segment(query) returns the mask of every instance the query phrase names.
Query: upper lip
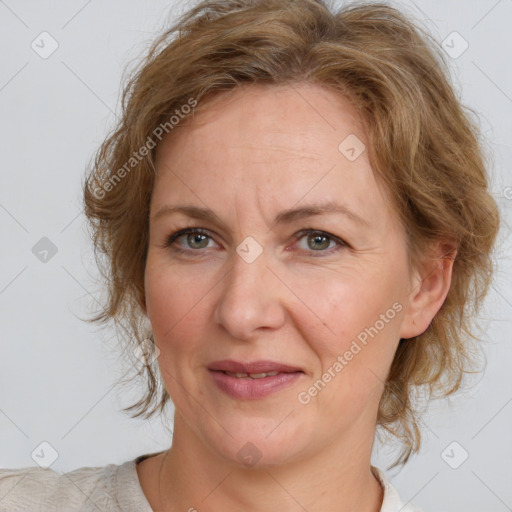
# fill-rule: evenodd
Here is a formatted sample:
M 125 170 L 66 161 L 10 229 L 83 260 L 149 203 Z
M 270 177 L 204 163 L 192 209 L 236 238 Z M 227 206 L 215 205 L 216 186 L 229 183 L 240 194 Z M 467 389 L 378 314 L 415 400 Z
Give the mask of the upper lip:
M 295 367 L 278 362 L 267 360 L 257 360 L 249 362 L 244 362 L 232 360 L 222 360 L 213 362 L 208 365 L 208 369 L 212 370 L 232 372 L 233 373 L 256 373 L 279 372 L 288 373 L 302 371 L 300 368 Z

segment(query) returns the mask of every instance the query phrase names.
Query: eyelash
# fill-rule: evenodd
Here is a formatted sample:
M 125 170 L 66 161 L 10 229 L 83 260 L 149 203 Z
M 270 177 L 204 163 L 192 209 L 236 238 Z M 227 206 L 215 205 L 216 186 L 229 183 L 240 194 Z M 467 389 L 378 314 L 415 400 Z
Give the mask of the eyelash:
M 344 248 L 348 248 L 348 244 L 339 238 L 326 232 L 310 228 L 307 228 L 300 231 L 294 235 L 295 242 L 307 235 L 317 235 L 325 237 L 337 243 L 338 246 L 327 250 L 311 251 L 307 251 L 305 252 L 314 257 L 320 257 L 324 255 L 330 255 Z M 164 244 L 164 248 L 169 248 L 176 252 L 191 255 L 194 253 L 193 257 L 201 256 L 203 250 L 199 249 L 184 249 L 174 246 L 173 243 L 181 236 L 189 234 L 197 234 L 204 235 L 213 240 L 208 231 L 201 228 L 186 228 L 175 232 L 169 236 Z

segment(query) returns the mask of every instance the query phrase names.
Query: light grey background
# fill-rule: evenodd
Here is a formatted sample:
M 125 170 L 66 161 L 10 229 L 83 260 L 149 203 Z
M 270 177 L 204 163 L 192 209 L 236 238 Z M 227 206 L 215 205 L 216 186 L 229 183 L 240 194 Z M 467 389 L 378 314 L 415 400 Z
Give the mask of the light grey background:
M 172 407 L 166 419 L 147 421 L 132 419 L 120 412 L 138 393 L 129 396 L 115 385 L 123 374 L 116 353 L 107 342 L 114 339 L 114 331 L 102 331 L 82 321 L 101 298 L 101 291 L 82 212 L 80 186 L 86 164 L 113 122 L 117 110 L 122 73 L 126 64 L 139 56 L 162 27 L 171 11 L 180 12 L 190 4 L 164 1 L 30 1 L 0 0 L 0 170 L 1 176 L 0 197 L 1 249 L 0 256 L 0 467 L 18 467 L 36 465 L 30 454 L 45 440 L 59 453 L 51 467 L 57 471 L 122 462 L 138 455 L 167 448 L 171 439 L 163 424 L 172 420 Z M 457 87 L 465 103 L 477 112 L 488 149 L 492 189 L 500 207 L 503 224 L 496 256 L 497 274 L 482 317 L 488 367 L 469 392 L 432 404 L 423 420 L 424 444 L 421 453 L 402 469 L 387 472 L 403 498 L 433 512 L 499 512 L 512 509 L 512 380 L 510 374 L 512 359 L 512 311 L 510 226 L 512 221 L 512 72 L 512 0 L 403 0 L 393 3 L 416 18 L 441 41 L 445 39 Z M 43 50 L 40 35 L 45 30 L 59 43 L 56 51 L 45 60 L 30 47 L 33 40 Z M 42 263 L 31 250 L 45 236 L 57 247 L 57 253 Z M 393 457 L 384 447 L 376 447 L 375 465 L 385 468 Z M 460 462 L 467 452 L 469 458 L 457 469 L 451 468 Z M 460 56 L 453 58 L 466 44 L 470 45 Z M 48 50 L 52 41 L 47 38 L 43 47 Z

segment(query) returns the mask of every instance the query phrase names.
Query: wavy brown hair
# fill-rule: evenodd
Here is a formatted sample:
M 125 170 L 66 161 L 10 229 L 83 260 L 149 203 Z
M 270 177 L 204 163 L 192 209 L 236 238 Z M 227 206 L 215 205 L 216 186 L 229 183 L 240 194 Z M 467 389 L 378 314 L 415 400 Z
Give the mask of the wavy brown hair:
M 351 4 L 336 11 L 321 0 L 206 0 L 191 8 L 159 36 L 128 79 L 122 95 L 122 111 L 118 123 L 100 147 L 84 181 L 84 205 L 94 243 L 98 265 L 107 282 L 108 300 L 100 312 L 90 321 L 106 324 L 113 320 L 127 346 L 135 349 L 149 335 L 144 330 L 144 270 L 148 243 L 149 207 L 155 175 L 154 159 L 162 127 L 168 132 L 175 127 L 171 116 L 185 123 L 193 114 L 189 105 L 207 108 L 206 98 L 254 84 L 294 85 L 303 82 L 320 85 L 346 97 L 358 111 L 365 128 L 371 165 L 390 193 L 393 205 L 407 232 L 411 262 L 413 266 L 434 242 L 449 239 L 457 246 L 451 286 L 444 303 L 424 334 L 400 342 L 385 385 L 378 412 L 378 425 L 401 440 L 403 448 L 397 463 L 404 463 L 420 446 L 419 416 L 414 397 L 416 389 L 427 390 L 429 396 L 445 396 L 459 389 L 464 374 L 474 368 L 478 343 L 472 319 L 479 310 L 492 278 L 491 253 L 499 225 L 496 203 L 490 194 L 480 134 L 472 112 L 461 104 L 450 82 L 450 72 L 438 42 L 398 10 L 382 3 Z M 139 365 L 137 375 L 147 378 L 145 393 L 139 401 L 123 410 L 148 418 L 163 409 L 169 397 L 156 364 Z

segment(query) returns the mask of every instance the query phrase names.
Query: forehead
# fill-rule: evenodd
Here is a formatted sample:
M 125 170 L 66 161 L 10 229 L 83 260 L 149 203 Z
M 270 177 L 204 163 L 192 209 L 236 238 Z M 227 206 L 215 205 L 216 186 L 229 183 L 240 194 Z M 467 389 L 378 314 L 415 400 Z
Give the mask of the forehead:
M 303 83 L 286 85 L 249 85 L 242 88 L 208 96 L 200 102 L 195 112 L 169 133 L 157 149 L 157 158 L 171 148 L 185 145 L 195 147 L 199 152 L 189 156 L 201 155 L 204 144 L 214 144 L 220 149 L 229 149 L 230 153 L 250 148 L 253 153 L 271 150 L 301 151 L 303 156 L 339 156 L 339 144 L 344 138 L 354 133 L 362 142 L 365 137 L 361 121 L 352 105 L 341 94 L 318 85 Z
M 265 201 L 282 207 L 285 200 L 287 206 L 306 197 L 312 201 L 334 201 L 340 199 L 356 208 L 361 208 L 382 216 L 382 191 L 376 181 L 365 149 L 356 159 L 346 157 L 346 140 L 359 152 L 366 144 L 362 123 L 352 105 L 340 94 L 317 85 L 303 84 L 279 86 L 249 86 L 207 99 L 199 107 L 195 113 L 170 132 L 159 145 L 156 162 L 157 174 L 153 200 L 158 203 L 180 199 L 185 194 L 196 198 L 210 198 L 213 192 L 223 207 L 242 195 L 244 200 Z

